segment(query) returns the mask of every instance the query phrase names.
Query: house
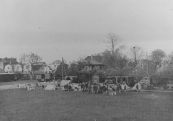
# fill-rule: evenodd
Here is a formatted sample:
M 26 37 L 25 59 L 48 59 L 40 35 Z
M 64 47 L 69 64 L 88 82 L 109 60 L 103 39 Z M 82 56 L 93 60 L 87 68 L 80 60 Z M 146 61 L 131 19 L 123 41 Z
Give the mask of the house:
M 17 59 L 18 58 L 9 58 L 5 57 L 7 58 L 0 58 L 0 69 L 4 70 L 6 65 L 11 65 L 12 67 L 13 72 L 16 64 L 17 65 L 18 64 Z
M 18 64 L 17 59 L 15 58 L 9 58 L 5 57 L 7 58 L 0 58 L 0 81 L 5 81 L 3 82 L 8 81 L 15 80 L 15 77 L 13 72 L 14 70 L 14 66 Z
M 17 59 L 18 58 L 9 58 L 5 57 L 7 58 L 1 59 L 3 60 L 5 64 L 18 64 Z
M 23 73 L 26 74 L 30 74 L 28 73 L 32 71 L 32 67 L 31 64 L 24 64 L 23 67 Z
M 32 72 L 35 73 L 44 73 L 44 68 L 46 65 L 46 63 L 44 62 L 39 62 L 31 64 Z
M 22 65 L 21 64 L 18 64 L 14 65 L 14 72 L 18 73 L 22 73 L 23 71 Z
M 100 62 L 96 61 L 96 56 L 92 56 L 94 55 L 90 56 L 87 56 L 84 60 L 85 64 L 86 63 L 84 67 L 84 71 L 94 71 L 101 70 L 104 66 L 104 64 Z
M 9 58 L 5 57 L 7 58 L 0 58 L 0 68 L 3 69 L 4 69 L 5 66 L 9 64 L 11 65 L 15 65 L 18 64 L 17 59 L 18 58 Z
M 39 62 L 31 64 L 31 69 L 33 73 L 32 77 L 32 79 L 34 75 L 34 79 L 36 79 L 40 81 L 42 80 L 43 82 L 44 76 L 44 68 L 46 65 L 46 63 L 44 62 Z
M 3 70 L 4 70 L 4 66 L 5 68 L 4 63 L 4 62 L 0 60 L 0 69 Z
M 57 68 L 61 63 L 61 61 L 59 60 L 57 60 L 55 61 L 50 64 L 47 65 L 53 70 L 56 70 Z

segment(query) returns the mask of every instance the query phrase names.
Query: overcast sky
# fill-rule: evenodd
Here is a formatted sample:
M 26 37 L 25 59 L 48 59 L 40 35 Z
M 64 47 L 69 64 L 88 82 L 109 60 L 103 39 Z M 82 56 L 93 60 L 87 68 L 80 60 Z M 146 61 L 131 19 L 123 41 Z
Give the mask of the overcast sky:
M 173 51 L 173 0 L 0 0 L 0 58 L 7 57 L 14 57 L 19 58 L 21 54 L 31 52 L 36 53 L 42 57 L 44 62 L 50 63 L 56 60 L 61 60 L 62 57 L 68 62 L 76 60 L 81 56 L 94 54 L 99 52 L 103 52 L 106 48 L 104 41 L 107 41 L 107 33 L 113 33 L 119 36 L 122 40 L 122 44 L 124 44 L 128 47 L 126 50 L 128 54 L 128 48 L 137 45 L 142 47 L 145 51 L 150 52 L 155 49 L 163 49 L 167 54 Z

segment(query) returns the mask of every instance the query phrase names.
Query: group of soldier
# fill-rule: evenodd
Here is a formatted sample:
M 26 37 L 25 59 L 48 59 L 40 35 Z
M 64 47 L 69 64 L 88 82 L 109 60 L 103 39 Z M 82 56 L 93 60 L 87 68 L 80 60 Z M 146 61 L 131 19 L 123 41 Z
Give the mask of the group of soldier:
M 86 92 L 88 92 L 90 94 L 100 94 L 100 93 L 105 95 L 109 95 L 110 94 L 114 95 L 118 94 L 123 91 L 127 89 L 125 87 L 124 86 L 122 90 L 122 85 L 120 84 L 111 84 L 105 83 L 99 84 L 95 83 L 83 82 L 79 84 L 81 91 Z M 73 90 L 72 87 L 72 83 L 70 83 L 64 87 L 69 91 L 72 91 Z
M 88 93 L 99 94 L 100 93 L 106 95 L 115 95 L 120 93 L 121 91 L 122 93 L 122 89 L 120 84 L 110 84 L 104 83 L 101 85 L 94 83 L 94 84 L 89 86 L 88 91 Z

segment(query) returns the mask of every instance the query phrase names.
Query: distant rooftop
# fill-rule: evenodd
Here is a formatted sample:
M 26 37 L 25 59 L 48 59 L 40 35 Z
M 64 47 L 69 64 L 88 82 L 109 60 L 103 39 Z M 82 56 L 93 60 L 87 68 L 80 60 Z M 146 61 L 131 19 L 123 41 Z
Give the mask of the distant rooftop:
M 34 74 L 43 74 L 45 72 L 42 70 L 36 70 L 35 69 Z
M 89 65 L 104 65 L 104 64 L 99 62 L 95 60 L 96 56 L 87 56 L 85 59 L 85 60 L 88 64 Z
M 46 65 L 46 63 L 44 62 L 38 62 L 36 63 L 31 64 L 33 65 Z
M 18 64 L 17 59 L 18 58 L 9 58 L 5 57 L 7 58 L 0 58 L 0 62 L 3 62 L 7 64 Z

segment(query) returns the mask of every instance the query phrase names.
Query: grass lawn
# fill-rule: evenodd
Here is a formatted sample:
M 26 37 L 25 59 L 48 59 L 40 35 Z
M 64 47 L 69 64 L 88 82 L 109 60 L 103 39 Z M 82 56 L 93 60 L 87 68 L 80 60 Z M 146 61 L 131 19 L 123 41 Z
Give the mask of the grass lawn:
M 59 90 L 53 91 L 35 90 L 37 91 L 15 90 L 0 90 L 0 121 L 173 121 L 173 93 L 153 92 L 126 92 L 116 96 L 108 96 L 99 94 L 99 95 L 88 94 L 84 92 L 67 92 Z

